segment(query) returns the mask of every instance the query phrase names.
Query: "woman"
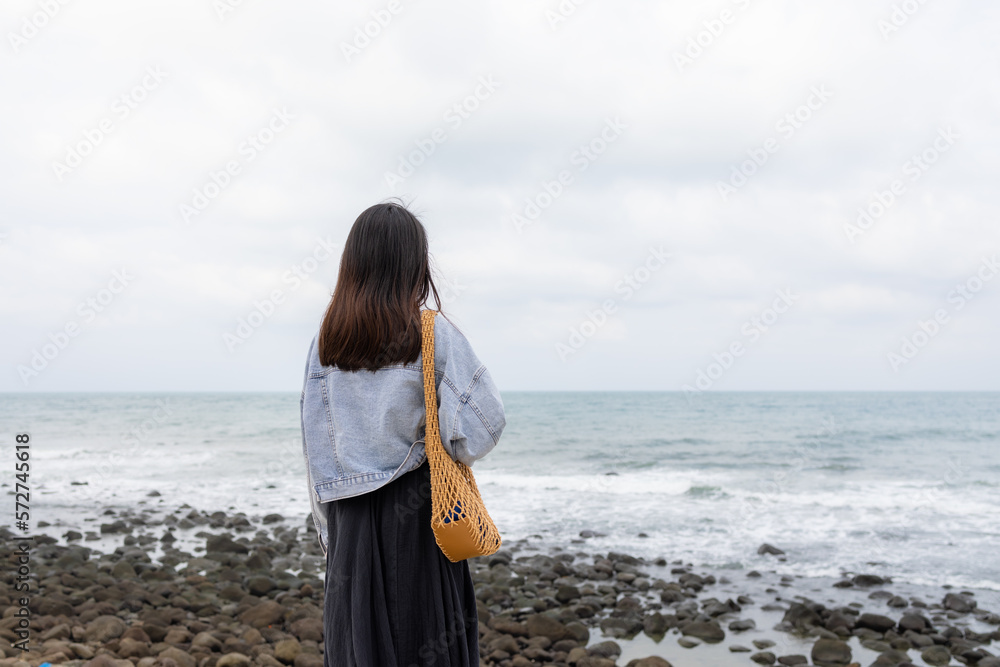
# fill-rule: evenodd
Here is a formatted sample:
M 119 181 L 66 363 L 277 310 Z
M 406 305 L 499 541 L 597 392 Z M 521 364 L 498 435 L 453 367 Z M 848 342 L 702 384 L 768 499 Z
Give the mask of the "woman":
M 325 667 L 479 666 L 477 602 L 467 562 L 451 563 L 438 548 L 430 524 L 430 478 L 423 445 L 425 412 L 421 362 L 421 308 L 432 293 L 439 312 L 441 303 L 431 275 L 426 234 L 420 221 L 402 205 L 386 203 L 369 207 L 356 220 L 346 240 L 335 291 L 309 351 L 300 406 L 311 509 L 321 547 L 327 559 L 324 616 Z M 506 423 L 502 401 L 492 379 L 461 332 L 439 313 L 435 318 L 435 369 L 442 443 L 453 458 L 469 465 L 489 452 L 496 444 Z

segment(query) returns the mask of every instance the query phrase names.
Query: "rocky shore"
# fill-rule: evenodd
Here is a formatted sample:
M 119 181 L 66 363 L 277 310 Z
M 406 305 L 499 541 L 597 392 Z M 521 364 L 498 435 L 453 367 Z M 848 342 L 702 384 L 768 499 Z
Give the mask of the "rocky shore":
M 535 540 L 514 541 L 492 557 L 470 560 L 479 602 L 481 666 L 652 667 L 702 665 L 932 666 L 957 665 L 1000 667 L 1000 616 L 981 607 L 974 591 L 940 589 L 934 598 L 913 593 L 883 577 L 862 573 L 828 581 L 803 580 L 769 571 L 726 570 L 713 572 L 663 558 L 650 561 L 619 553 L 586 552 L 587 534 L 570 546 L 540 548 Z M 31 542 L 30 651 L 24 653 L 11 647 L 18 639 L 20 593 L 14 593 L 18 548 L 12 532 L 0 527 L 0 553 L 5 564 L 0 589 L 0 667 L 35 667 L 46 662 L 75 667 L 322 667 L 324 560 L 309 522 L 290 522 L 275 514 L 258 517 L 220 512 L 207 513 L 185 506 L 170 513 L 103 510 L 99 536 L 42 524 Z M 98 540 L 118 545 L 104 554 L 86 544 Z M 782 559 L 781 550 L 764 544 L 759 553 Z M 433 664 L 434 644 L 428 646 L 428 664 Z

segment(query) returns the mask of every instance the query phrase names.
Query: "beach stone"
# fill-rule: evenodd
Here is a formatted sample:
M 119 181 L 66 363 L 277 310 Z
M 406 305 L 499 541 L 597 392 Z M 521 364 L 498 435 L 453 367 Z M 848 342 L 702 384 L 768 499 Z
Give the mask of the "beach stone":
M 844 641 L 837 639 L 819 639 L 813 646 L 811 653 L 811 657 L 814 663 L 818 665 L 846 665 L 850 663 L 852 659 L 852 651 L 849 645 Z
M 121 639 L 117 653 L 120 657 L 127 658 L 141 658 L 150 656 L 150 650 L 146 643 L 128 637 Z
M 777 662 L 783 665 L 791 666 L 808 664 L 809 658 L 803 655 L 793 654 L 795 655 L 782 656 L 777 658 Z
M 931 627 L 930 621 L 925 617 L 919 614 L 904 614 L 898 624 L 899 628 L 904 631 L 910 630 L 918 633 L 927 628 Z
M 219 657 L 215 663 L 215 667 L 249 667 L 251 664 L 251 659 L 246 655 L 236 652 L 232 652 Z
M 565 604 L 577 599 L 581 597 L 580 591 L 577 586 L 569 585 L 562 585 L 556 590 L 555 599 L 559 602 Z
M 572 634 L 562 622 L 550 616 L 543 614 L 534 614 L 525 618 L 525 626 L 529 637 L 543 636 L 553 641 L 572 637 Z
M 777 644 L 773 641 L 768 639 L 757 639 L 752 642 L 756 648 L 760 650 L 764 650 L 772 647 Z
M 615 659 L 621 655 L 622 649 L 618 642 L 607 640 L 586 648 L 588 655 L 612 659 Z
M 751 655 L 750 658 L 753 662 L 764 665 L 773 665 L 776 661 L 776 657 L 774 653 L 767 651 L 763 651 Z
M 206 552 L 215 552 L 228 553 L 247 554 L 249 550 L 247 546 L 237 542 L 227 535 L 213 535 L 206 538 Z
M 634 659 L 627 663 L 626 667 L 672 667 L 671 663 L 661 657 L 655 656 L 650 656 L 650 657 L 639 659 Z
M 887 601 L 887 605 L 894 608 L 904 608 L 908 606 L 908 603 L 906 599 L 897 595 L 892 597 Z
M 864 587 L 880 586 L 886 584 L 886 579 L 876 575 L 866 574 L 860 574 L 853 577 L 852 582 L 855 586 Z
M 323 639 L 323 622 L 321 618 L 302 618 L 292 623 L 290 627 L 291 632 L 300 640 L 305 640 L 321 642 Z
M 867 628 L 877 632 L 884 633 L 892 629 L 896 626 L 896 622 L 891 618 L 881 615 L 869 613 L 863 613 L 856 623 L 856 627 L 863 628 Z
M 270 591 L 276 588 L 276 583 L 271 577 L 265 576 L 253 576 L 248 579 L 246 586 L 251 595 L 264 596 Z
M 750 630 L 756 628 L 756 622 L 752 619 L 741 619 L 733 622 L 729 624 L 728 629 L 735 632 L 740 632 Z
M 731 653 L 748 653 L 753 651 L 750 648 L 742 645 L 735 644 L 728 647 L 728 648 Z
M 299 654 L 303 650 L 297 639 L 286 639 L 278 642 L 274 645 L 274 657 L 285 664 L 293 664 Z
M 112 615 L 102 615 L 87 623 L 85 634 L 87 642 L 98 642 L 103 643 L 115 638 L 120 637 L 127 629 L 127 625 L 122 619 Z
M 680 637 L 678 640 L 678 644 L 684 648 L 693 648 L 699 646 L 702 642 L 699 640 L 688 637 Z
M 692 636 L 710 643 L 718 643 L 725 639 L 725 633 L 716 621 L 705 622 L 696 621 L 688 624 L 681 628 L 681 633 L 685 636 Z
M 197 667 L 197 662 L 189 653 L 175 647 L 169 647 L 158 654 L 158 658 L 162 661 L 171 660 L 179 667 Z
M 799 603 L 793 603 L 785 613 L 781 623 L 789 625 L 793 630 L 804 632 L 814 627 L 822 624 L 822 620 L 818 613 L 806 605 Z
M 118 579 L 137 579 L 137 573 L 131 564 L 127 561 L 121 559 L 112 569 L 110 575 Z
M 943 646 L 935 645 L 924 650 L 921 654 L 923 661 L 934 667 L 948 665 L 951 661 L 951 653 Z
M 256 628 L 260 628 L 275 624 L 282 620 L 286 609 L 283 605 L 272 600 L 268 600 L 258 604 L 242 613 L 240 616 L 241 621 Z
M 883 653 L 873 662 L 871 667 L 896 667 L 903 664 L 910 664 L 908 655 L 905 652 L 896 650 L 890 650 Z
M 784 551 L 770 544 L 764 543 L 759 547 L 757 551 L 758 555 L 785 555 Z
M 975 600 L 968 596 L 961 594 L 949 593 L 944 596 L 942 604 L 945 609 L 951 610 L 960 613 L 968 613 L 974 610 L 977 604 Z

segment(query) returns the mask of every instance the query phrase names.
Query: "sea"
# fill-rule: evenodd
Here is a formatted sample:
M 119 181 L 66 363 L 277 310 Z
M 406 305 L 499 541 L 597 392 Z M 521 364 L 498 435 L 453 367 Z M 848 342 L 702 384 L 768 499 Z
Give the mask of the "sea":
M 507 425 L 496 448 L 472 467 L 486 503 L 506 542 L 595 553 L 614 551 L 732 571 L 766 567 L 782 574 L 829 578 L 860 572 L 889 576 L 896 582 L 1000 591 L 1000 393 L 852 393 L 504 392 Z M 277 513 L 306 530 L 309 508 L 297 393 L 0 394 L 0 459 L 8 472 L 0 478 L 7 494 L 13 495 L 16 435 L 29 435 L 31 528 L 57 536 L 70 527 L 94 531 L 109 509 L 119 513 L 140 507 L 168 513 L 181 506 L 255 516 Z M 765 542 L 785 552 L 780 558 L 757 553 Z M 0 523 L 13 526 L 13 500 Z

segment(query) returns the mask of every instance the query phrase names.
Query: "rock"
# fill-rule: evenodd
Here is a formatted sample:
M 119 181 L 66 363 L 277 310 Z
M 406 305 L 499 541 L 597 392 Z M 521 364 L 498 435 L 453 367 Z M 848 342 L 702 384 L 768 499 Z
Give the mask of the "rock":
M 678 644 L 684 648 L 693 648 L 700 645 L 702 642 L 699 640 L 687 637 L 682 637 L 678 639 Z
M 758 555 L 785 555 L 784 551 L 774 546 L 767 543 L 763 543 L 757 550 Z
M 556 600 L 564 604 L 580 598 L 580 592 L 578 587 L 570 585 L 563 585 L 558 588 L 555 595 Z
M 734 644 L 728 647 L 730 652 L 735 653 L 748 653 L 753 650 L 748 647 L 741 645 Z
M 240 616 L 241 621 L 256 628 L 260 628 L 279 623 L 282 619 L 286 610 L 284 606 L 279 603 L 272 600 L 268 600 L 258 604 L 242 613 Z
M 962 594 L 949 593 L 945 595 L 942 603 L 945 608 L 960 613 L 968 613 L 974 610 L 977 605 L 976 601 L 970 597 Z
M 803 655 L 793 654 L 795 655 L 782 656 L 777 658 L 777 662 L 783 665 L 789 666 L 802 665 L 808 665 L 809 659 Z
M 688 624 L 681 628 L 681 633 L 685 636 L 691 636 L 700 639 L 709 643 L 718 643 L 725 639 L 725 633 L 716 621 L 705 622 L 696 621 Z
M 131 564 L 127 561 L 121 560 L 111 569 L 111 576 L 118 579 L 133 579 L 137 578 L 137 573 Z
M 653 638 L 662 637 L 670 627 L 673 627 L 674 623 L 671 623 L 668 618 L 659 612 L 656 612 L 643 618 L 643 632 Z M 676 617 L 670 616 L 674 621 L 676 621 Z
M 925 629 L 931 627 L 930 621 L 925 617 L 919 614 L 905 614 L 899 622 L 899 628 L 904 631 L 911 630 L 918 633 Z
M 218 658 L 215 663 L 215 667 L 249 667 L 251 664 L 251 659 L 247 656 L 237 652 L 228 653 Z
M 757 639 L 752 642 L 756 648 L 760 650 L 764 650 L 772 647 L 776 645 L 774 641 L 767 639 Z
M 322 642 L 324 629 L 322 619 L 318 618 L 302 618 L 292 623 L 290 627 L 291 632 L 300 640 L 308 640 Z
M 121 658 L 141 658 L 150 656 L 150 650 L 146 643 L 131 638 L 125 637 L 120 641 L 117 653 Z
M 896 667 L 900 665 L 909 665 L 909 657 L 905 652 L 897 650 L 890 650 L 879 655 L 877 659 L 872 663 L 872 667 Z
M 880 586 L 886 584 L 886 579 L 876 575 L 866 574 L 861 574 L 853 577 L 852 582 L 855 586 L 864 587 Z
M 163 663 L 167 660 L 171 660 L 179 667 L 197 667 L 197 663 L 191 655 L 184 651 L 172 646 L 158 653 L 158 657 Z
M 534 614 L 526 618 L 525 623 L 526 629 L 529 637 L 543 636 L 554 642 L 566 638 L 572 637 L 572 635 L 563 623 L 553 617 L 543 614 Z
M 894 608 L 904 608 L 908 606 L 908 603 L 906 599 L 897 595 L 892 597 L 887 601 L 887 605 Z
M 829 639 L 819 639 L 813 646 L 811 653 L 811 657 L 814 663 L 818 665 L 846 665 L 850 663 L 852 659 L 852 651 L 849 645 L 845 642 L 841 640 Z
M 103 615 L 96 618 L 87 624 L 85 634 L 87 641 L 103 643 L 115 638 L 120 637 L 127 629 L 126 623 L 120 618 L 110 615 Z
M 614 641 L 607 640 L 598 643 L 591 646 L 586 649 L 589 655 L 612 659 L 615 659 L 621 655 L 622 649 L 620 645 Z
M 923 661 L 935 667 L 947 665 L 951 663 L 951 653 L 943 646 L 935 645 L 924 650 L 921 654 Z
M 263 524 L 269 524 L 279 522 L 284 520 L 284 517 L 281 515 L 276 513 L 272 513 L 264 516 L 262 520 Z
M 776 657 L 774 653 L 766 651 L 761 651 L 750 656 L 750 659 L 756 663 L 763 665 L 773 665 L 776 661 Z
M 653 656 L 640 659 L 634 659 L 627 663 L 626 667 L 672 667 L 671 663 L 661 657 Z
M 285 664 L 293 664 L 296 658 L 302 650 L 300 643 L 295 639 L 286 639 L 278 642 L 274 645 L 274 657 Z
M 800 632 L 806 632 L 812 628 L 822 624 L 822 620 L 817 612 L 803 604 L 799 603 L 793 603 L 785 613 L 781 623 L 789 625 L 794 630 Z
M 863 613 L 856 623 L 856 627 L 863 628 L 868 628 L 877 632 L 883 633 L 894 628 L 897 624 L 894 620 L 885 616 L 871 613 Z
M 236 553 L 241 554 L 247 554 L 249 550 L 247 546 L 234 541 L 227 535 L 214 535 L 208 537 L 206 541 L 206 552 Z
M 741 619 L 733 622 L 729 624 L 728 629 L 735 632 L 740 632 L 750 630 L 756 627 L 755 621 L 752 619 Z
M 247 581 L 247 589 L 251 594 L 259 597 L 265 595 L 276 587 L 275 581 L 271 577 L 265 576 L 252 576 Z

